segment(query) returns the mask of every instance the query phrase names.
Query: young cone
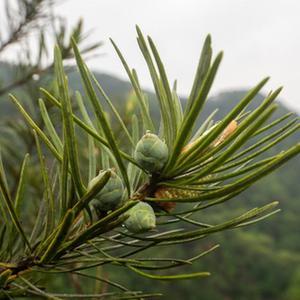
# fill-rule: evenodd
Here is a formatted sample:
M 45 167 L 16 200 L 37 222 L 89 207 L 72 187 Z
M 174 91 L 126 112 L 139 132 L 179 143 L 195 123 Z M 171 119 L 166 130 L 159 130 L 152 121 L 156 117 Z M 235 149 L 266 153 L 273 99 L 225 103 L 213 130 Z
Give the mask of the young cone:
M 140 140 L 137 144 L 135 151 L 134 156 L 137 162 L 144 168 L 151 173 L 159 172 L 164 166 L 168 158 L 168 150 L 167 146 L 164 141 L 161 140 L 157 135 L 153 134 L 148 131 Z

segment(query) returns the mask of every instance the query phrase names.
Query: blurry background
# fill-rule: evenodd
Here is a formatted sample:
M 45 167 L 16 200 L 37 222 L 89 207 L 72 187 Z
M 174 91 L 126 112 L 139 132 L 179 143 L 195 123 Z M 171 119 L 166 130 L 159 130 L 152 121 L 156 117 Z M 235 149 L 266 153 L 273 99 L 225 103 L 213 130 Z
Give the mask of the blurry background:
M 133 95 L 124 71 L 108 39 L 111 36 L 121 49 L 130 66 L 136 68 L 142 84 L 154 103 L 150 78 L 135 39 L 135 24 L 139 25 L 144 33 L 151 35 L 157 45 L 171 81 L 178 79 L 178 89 L 183 102 L 189 93 L 203 41 L 208 32 L 212 34 L 214 52 L 224 49 L 225 55 L 204 115 L 208 115 L 218 106 L 219 112 L 216 119 L 220 119 L 245 94 L 246 90 L 269 74 L 272 78 L 264 93 L 281 85 L 285 87 L 280 97 L 281 105 L 278 114 L 283 114 L 289 111 L 300 113 L 300 104 L 298 91 L 300 76 L 300 34 L 299 1 L 283 0 L 272 1 L 212 0 L 150 0 L 96 0 L 59 2 L 54 6 L 54 14 L 62 16 L 71 27 L 82 17 L 87 29 L 93 29 L 88 39 L 92 44 L 101 40 L 105 44 L 91 54 L 88 64 L 94 71 L 100 83 L 126 117 L 125 101 Z M 300 196 L 299 179 L 300 159 L 296 158 L 279 171 L 260 182 L 228 204 L 210 210 L 203 215 L 199 214 L 199 220 L 213 222 L 231 215 L 236 215 L 244 210 L 276 200 L 281 202 L 282 212 L 263 222 L 246 229 L 219 234 L 212 239 L 178 247 L 176 255 L 182 257 L 199 248 L 205 248 L 215 243 L 220 243 L 221 247 L 217 252 L 204 258 L 194 266 L 195 270 L 211 271 L 212 276 L 204 280 L 185 281 L 174 284 L 154 282 L 122 272 L 116 268 L 109 273 L 112 279 L 117 278 L 133 287 L 153 291 L 163 291 L 167 298 L 179 299 L 230 300 L 296 300 L 300 299 Z M 25 127 L 7 99 L 7 91 L 18 93 L 34 114 L 38 96 L 37 87 L 46 84 L 47 79 L 40 70 L 47 69 L 51 56 L 53 41 L 47 38 L 46 43 L 49 52 L 36 66 L 26 57 L 24 65 L 20 64 L 20 52 L 25 57 L 24 48 L 13 45 L 0 53 L 0 85 L 1 149 L 10 164 L 11 175 L 18 173 L 19 161 L 32 145 L 26 139 L 16 138 L 16 144 L 11 145 L 11 131 L 1 125 L 12 123 L 17 133 L 24 137 Z M 70 73 L 70 84 L 73 89 L 80 89 L 78 73 Z M 30 80 L 5 90 L 10 85 L 23 76 L 29 70 Z M 300 140 L 300 134 L 295 134 L 286 142 L 292 144 Z M 39 50 L 29 43 L 29 49 L 34 57 L 38 56 Z M 58 278 L 53 278 L 53 286 L 67 286 Z M 38 192 L 38 178 L 31 176 Z M 28 40 L 33 40 L 39 31 L 30 34 Z M 289 145 L 285 144 L 275 149 L 285 149 Z M 260 95 L 256 101 L 261 101 L 264 95 Z M 153 116 L 157 112 L 152 104 Z M 167 247 L 159 250 L 168 252 Z M 39 23 L 33 27 L 39 29 Z M 108 275 L 108 270 L 104 269 L 104 273 Z
M 204 38 L 209 32 L 212 36 L 214 52 L 224 50 L 225 56 L 218 76 L 214 86 L 214 92 L 240 87 L 251 87 L 261 78 L 269 75 L 273 78 L 267 88 L 272 89 L 278 86 L 284 85 L 282 96 L 289 107 L 300 109 L 299 95 L 298 91 L 300 76 L 300 20 L 299 16 L 300 4 L 298 0 L 266 0 L 262 1 L 232 0 L 133 0 L 94 0 L 78 1 L 66 1 L 56 6 L 56 10 L 67 18 L 71 24 L 77 21 L 79 16 L 83 17 L 87 28 L 93 29 L 93 38 L 101 39 L 106 43 L 102 49 L 105 57 L 93 60 L 90 65 L 96 70 L 110 73 L 125 78 L 125 73 L 108 40 L 110 36 L 119 46 L 128 60 L 129 64 L 136 68 L 145 87 L 152 88 L 150 79 L 135 39 L 135 24 L 139 25 L 145 34 L 151 35 L 157 45 L 171 80 L 178 79 L 178 89 L 183 95 L 187 95 L 191 86 L 193 77 Z

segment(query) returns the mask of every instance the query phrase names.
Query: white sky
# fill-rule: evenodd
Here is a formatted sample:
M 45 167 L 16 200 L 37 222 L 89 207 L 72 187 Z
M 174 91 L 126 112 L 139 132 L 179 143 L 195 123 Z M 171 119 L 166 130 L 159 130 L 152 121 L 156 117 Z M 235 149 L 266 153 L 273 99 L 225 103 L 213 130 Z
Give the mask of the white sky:
M 300 111 L 300 48 L 300 0 L 294 0 L 147 0 L 68 0 L 56 8 L 60 14 L 68 19 L 70 25 L 74 23 L 79 17 L 83 17 L 87 29 L 94 29 L 91 41 L 102 40 L 106 43 L 101 52 L 106 54 L 91 61 L 88 64 L 95 70 L 117 75 L 122 78 L 127 77 L 108 39 L 111 36 L 121 49 L 131 67 L 136 67 L 143 86 L 152 88 L 145 64 L 139 51 L 136 41 L 135 24 L 139 25 L 144 33 L 150 35 L 155 41 L 165 65 L 170 80 L 178 79 L 178 88 L 180 93 L 186 95 L 190 89 L 203 41 L 207 33 L 212 34 L 214 54 L 220 50 L 224 50 L 225 54 L 221 67 L 214 85 L 213 93 L 223 90 L 250 87 L 269 74 L 272 78 L 265 91 L 284 85 L 284 90 L 281 96 L 290 107 L 296 108 Z

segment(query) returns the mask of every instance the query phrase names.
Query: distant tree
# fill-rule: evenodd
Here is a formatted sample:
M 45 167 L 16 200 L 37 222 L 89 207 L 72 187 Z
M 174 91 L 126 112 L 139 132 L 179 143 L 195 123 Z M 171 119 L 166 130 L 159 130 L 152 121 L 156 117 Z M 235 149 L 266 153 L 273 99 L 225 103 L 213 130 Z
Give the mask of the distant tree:
M 1 5 L 0 40 L 0 106 L 2 109 L 0 125 L 0 132 L 1 152 L 5 159 L 8 170 L 13 179 L 18 173 L 18 165 L 21 163 L 24 153 L 31 153 L 34 149 L 34 140 L 29 129 L 24 121 L 10 110 L 7 110 L 8 105 L 6 100 L 9 93 L 13 92 L 21 96 L 23 102 L 33 115 L 37 116 L 37 124 L 42 126 L 42 119 L 38 114 L 37 106 L 40 95 L 39 87 L 42 85 L 51 88 L 53 77 L 53 58 L 51 50 L 56 43 L 61 50 L 62 59 L 66 62 L 72 59 L 73 55 L 71 45 L 71 36 L 81 46 L 83 53 L 87 54 L 101 46 L 101 42 L 91 43 L 86 43 L 87 35 L 83 30 L 83 20 L 79 20 L 72 30 L 68 28 L 65 18 L 54 13 L 54 6 L 59 4 L 60 1 L 52 0 L 5 0 Z M 13 139 L 19 150 L 15 152 L 15 147 L 11 147 Z M 48 109 L 51 106 L 47 104 Z M 39 186 L 39 182 L 35 185 Z
M 300 299 L 300 269 L 298 268 L 295 272 L 293 276 L 293 278 L 287 290 L 284 300 L 295 300 Z
M 14 67 L 18 67 L 19 71 L 15 79 L 3 86 L 0 86 L 0 96 L 33 80 L 38 80 L 40 75 L 52 71 L 53 67 L 53 59 L 48 47 L 54 43 L 58 44 L 62 52 L 63 59 L 69 59 L 73 57 L 71 49 L 70 37 L 74 38 L 76 42 L 81 44 L 86 38 L 82 30 L 82 23 L 81 19 L 68 35 L 67 28 L 65 19 L 53 13 L 53 6 L 60 2 L 56 0 L 5 0 L 2 8 L 4 8 L 1 21 L 0 34 L 0 61 L 6 61 L 6 56 L 11 50 L 14 54 Z M 95 49 L 101 45 L 101 43 L 97 43 L 83 47 L 83 54 Z

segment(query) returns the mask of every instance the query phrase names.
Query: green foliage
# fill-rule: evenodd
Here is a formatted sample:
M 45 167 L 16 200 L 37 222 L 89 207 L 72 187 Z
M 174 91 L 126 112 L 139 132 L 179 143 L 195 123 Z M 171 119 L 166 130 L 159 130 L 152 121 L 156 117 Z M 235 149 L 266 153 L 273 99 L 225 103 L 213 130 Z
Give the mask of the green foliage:
M 197 131 L 196 124 L 202 111 L 222 58 L 222 52 L 211 63 L 212 55 L 210 36 L 206 39 L 190 96 L 184 108 L 175 89 L 171 90 L 164 67 L 155 45 L 151 38 L 146 39 L 137 27 L 138 43 L 150 72 L 160 110 L 160 124 L 156 129 L 146 96 L 142 91 L 135 70 L 131 71 L 118 48 L 114 45 L 128 74 L 136 94 L 139 111 L 138 116 L 134 115 L 128 129 L 113 104 L 87 67 L 74 39 L 72 45 L 85 93 L 85 98 L 77 91 L 76 98 L 82 118 L 76 114 L 62 60 L 62 49 L 55 47 L 55 87 L 51 92 L 41 88 L 40 112 L 46 128 L 41 127 L 26 110 L 14 95 L 9 96 L 33 131 L 38 155 L 44 194 L 33 202 L 38 215 L 33 224 L 27 222 L 18 207 L 29 198 L 22 197 L 28 161 L 27 155 L 22 166 L 16 195 L 10 194 L 10 184 L 3 167 L 1 167 L 0 186 L 2 195 L 0 205 L 1 218 L 0 229 L 2 242 L 0 252 L 0 281 L 2 285 L 0 298 L 38 295 L 45 298 L 60 299 L 69 296 L 42 289 L 35 278 L 41 273 L 59 273 L 74 274 L 110 285 L 112 292 L 87 294 L 84 290 L 81 296 L 95 298 L 105 296 L 117 299 L 153 297 L 160 294 L 129 290 L 118 283 L 89 273 L 89 269 L 105 265 L 115 266 L 143 277 L 156 280 L 175 280 L 208 277 L 210 272 L 193 271 L 196 261 L 219 247 L 211 244 L 205 251 L 184 255 L 183 260 L 175 255 L 179 245 L 206 238 L 212 234 L 253 224 L 279 211 L 275 202 L 247 210 L 221 220 L 212 220 L 205 223 L 200 220 L 202 210 L 227 202 L 276 169 L 300 152 L 300 143 L 279 153 L 263 156 L 272 147 L 299 129 L 297 120 L 290 121 L 280 132 L 265 133 L 291 116 L 279 117 L 267 123 L 278 107 L 273 103 L 282 89 L 273 91 L 256 107 L 248 111 L 249 105 L 269 79 L 264 79 L 248 92 L 237 105 L 218 122 L 212 122 L 213 115 L 209 116 Z M 149 128 L 166 142 L 168 157 L 162 168 L 146 169 L 134 155 L 138 142 Z M 113 171 L 120 176 L 126 189 L 123 194 L 125 200 L 109 211 L 97 209 L 92 204 L 95 198 L 102 202 L 101 195 L 110 183 Z M 126 139 L 118 139 L 101 98 L 110 108 Z M 62 120 L 61 128 L 53 122 L 44 101 L 48 101 L 55 107 Z M 136 208 L 144 203 L 156 216 L 156 229 L 152 231 L 154 218 L 145 218 Z M 150 229 L 143 234 L 136 234 L 139 230 L 127 231 L 123 224 L 127 225 L 134 216 L 134 228 Z M 87 187 L 99 169 L 105 171 L 92 186 Z M 187 273 L 172 274 L 177 267 L 186 267 Z M 171 257 L 157 250 L 165 246 L 170 250 Z M 83 140 L 88 142 L 88 156 L 84 157 L 84 144 Z M 151 249 L 151 257 L 145 254 Z M 144 154 L 151 157 L 152 152 Z

